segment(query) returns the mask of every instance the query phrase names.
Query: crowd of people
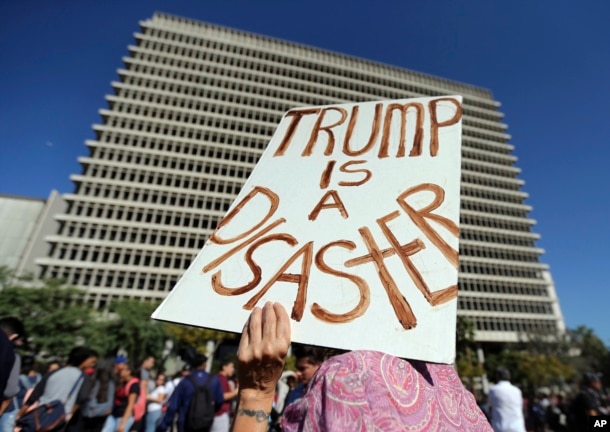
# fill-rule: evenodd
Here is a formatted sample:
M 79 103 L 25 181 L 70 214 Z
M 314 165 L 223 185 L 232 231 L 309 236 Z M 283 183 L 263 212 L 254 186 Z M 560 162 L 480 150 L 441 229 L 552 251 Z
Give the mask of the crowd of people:
M 599 374 L 588 373 L 583 376 L 581 392 L 572 400 L 558 395 L 543 395 L 524 400 L 521 390 L 510 382 L 510 372 L 500 367 L 486 402 L 477 401 L 464 386 L 452 366 L 402 359 L 374 351 L 343 352 L 324 359 L 322 351 L 314 347 L 292 344 L 290 338 L 290 321 L 282 305 L 269 303 L 262 308 L 255 308 L 244 328 L 236 359 L 222 359 L 217 374 L 209 374 L 207 357 L 197 352 L 190 356 L 182 369 L 170 377 L 161 367 L 155 368 L 155 357 L 148 356 L 135 365 L 123 356 L 100 358 L 94 350 L 81 345 L 72 349 L 64 363 L 51 363 L 42 371 L 32 356 L 20 358 L 15 349 L 25 334 L 23 323 L 15 317 L 0 318 L 0 389 L 3 397 L 0 407 L 0 432 L 130 432 L 185 432 L 322 431 L 411 430 L 554 432 L 587 430 L 588 418 L 606 413 Z M 59 400 L 66 416 L 48 430 L 30 430 L 24 420 L 32 410 Z M 297 371 L 285 371 L 285 359 L 291 345 Z

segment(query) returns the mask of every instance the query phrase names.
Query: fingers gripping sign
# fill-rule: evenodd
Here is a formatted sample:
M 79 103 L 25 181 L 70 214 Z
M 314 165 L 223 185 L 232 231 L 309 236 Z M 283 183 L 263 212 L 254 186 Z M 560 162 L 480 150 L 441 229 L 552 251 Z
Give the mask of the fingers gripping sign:
M 291 325 L 289 316 L 281 304 L 268 302 L 262 309 L 258 307 L 254 308 L 244 327 L 237 354 L 238 364 L 238 375 L 241 391 L 250 393 L 254 396 L 267 397 L 273 397 L 276 385 L 281 375 L 291 339 Z

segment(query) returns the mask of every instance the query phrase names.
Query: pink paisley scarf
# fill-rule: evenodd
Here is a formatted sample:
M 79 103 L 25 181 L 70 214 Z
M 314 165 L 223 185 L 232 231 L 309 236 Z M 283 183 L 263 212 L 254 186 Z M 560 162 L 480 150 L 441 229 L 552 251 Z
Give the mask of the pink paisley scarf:
M 282 421 L 284 431 L 340 432 L 381 431 L 492 431 L 491 426 L 477 405 L 473 395 L 465 389 L 452 366 L 414 361 L 406 361 L 387 354 L 371 351 L 356 351 L 334 357 L 324 362 L 311 381 L 303 397 L 285 409 Z

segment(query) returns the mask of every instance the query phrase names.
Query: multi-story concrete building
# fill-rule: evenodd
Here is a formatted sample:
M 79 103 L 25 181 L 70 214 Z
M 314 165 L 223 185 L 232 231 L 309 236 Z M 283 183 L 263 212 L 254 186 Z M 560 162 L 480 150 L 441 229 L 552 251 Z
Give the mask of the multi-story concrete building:
M 97 138 L 86 142 L 90 155 L 79 159 L 83 172 L 72 176 L 77 190 L 65 196 L 70 208 L 58 218 L 61 226 L 56 235 L 48 237 L 52 252 L 38 261 L 45 277 L 65 278 L 72 284 L 87 290 L 89 299 L 102 308 L 113 298 L 134 297 L 149 300 L 161 300 L 181 275 L 229 207 L 263 151 L 284 112 L 295 107 L 360 101 L 457 94 L 464 96 L 459 313 L 475 322 L 478 339 L 486 341 L 516 341 L 519 334 L 536 329 L 551 331 L 563 330 L 563 319 L 547 265 L 538 260 L 544 251 L 535 245 L 538 235 L 531 230 L 535 222 L 527 217 L 531 207 L 523 202 L 527 198 L 499 106 L 489 90 L 392 66 L 241 31 L 158 13 L 143 22 L 113 88 L 115 94 L 107 96 L 108 108 L 101 110 L 102 123 L 93 127 Z
M 30 275 L 34 275 L 39 271 L 34 259 L 47 254 L 49 245 L 44 241 L 45 237 L 56 232 L 59 226 L 55 220 L 55 215 L 66 211 L 65 203 L 58 191 L 52 191 L 48 199 L 41 199 L 18 196 L 0 195 L 0 266 L 7 268 L 17 276 L 24 277 Z

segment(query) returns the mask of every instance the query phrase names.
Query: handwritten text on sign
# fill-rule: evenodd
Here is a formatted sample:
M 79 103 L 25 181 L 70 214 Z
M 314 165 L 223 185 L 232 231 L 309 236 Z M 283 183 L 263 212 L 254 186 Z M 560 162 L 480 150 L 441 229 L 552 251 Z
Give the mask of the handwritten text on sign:
M 161 307 L 155 313 L 155 318 L 238 332 L 250 309 L 268 300 L 283 302 L 291 312 L 295 340 L 350 349 L 365 348 L 434 361 L 451 361 L 454 332 L 457 289 L 461 99 L 453 96 L 296 109 L 288 112 L 248 182 L 197 258 Z M 358 332 L 359 338 L 346 338 L 345 330 Z

